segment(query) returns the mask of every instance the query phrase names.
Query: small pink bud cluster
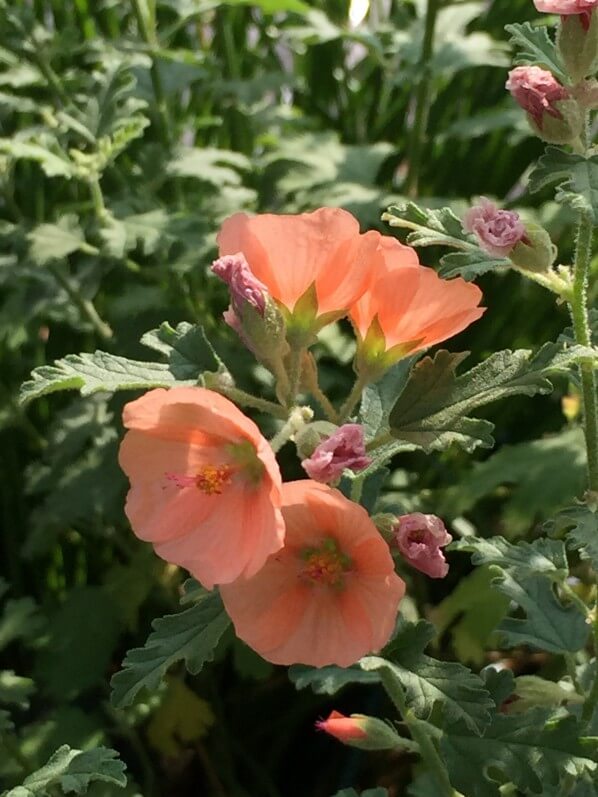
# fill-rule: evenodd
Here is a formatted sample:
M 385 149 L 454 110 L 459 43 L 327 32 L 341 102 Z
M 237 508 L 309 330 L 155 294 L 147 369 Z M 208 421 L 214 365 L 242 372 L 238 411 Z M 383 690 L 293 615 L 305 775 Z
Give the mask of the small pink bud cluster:
M 562 119 L 562 113 L 555 105 L 557 101 L 568 99 L 570 95 L 567 89 L 558 82 L 551 72 L 536 66 L 519 66 L 510 71 L 506 87 L 520 106 L 531 116 L 538 128 L 542 130 L 546 114 L 558 119 Z
M 486 197 L 481 197 L 479 204 L 469 209 L 463 220 L 463 227 L 466 232 L 475 234 L 484 250 L 495 256 L 508 257 L 515 245 L 525 238 L 525 228 L 517 212 L 500 209 Z
M 303 468 L 312 479 L 319 482 L 330 483 L 338 480 L 346 468 L 356 471 L 364 469 L 371 463 L 371 459 L 366 455 L 363 428 L 360 424 L 344 424 L 335 431 L 332 435 L 321 442 L 315 449 L 310 457 L 302 461 Z
M 230 291 L 232 307 L 238 314 L 245 303 L 250 303 L 263 317 L 266 303 L 266 286 L 253 275 L 244 255 L 240 252 L 233 255 L 226 255 L 213 262 L 211 268 L 212 272 L 228 285 Z
M 395 540 L 400 552 L 411 566 L 433 578 L 444 578 L 448 572 L 448 566 L 441 549 L 453 540 L 447 531 L 441 519 L 434 515 L 419 513 L 412 513 L 400 517 L 394 531 Z

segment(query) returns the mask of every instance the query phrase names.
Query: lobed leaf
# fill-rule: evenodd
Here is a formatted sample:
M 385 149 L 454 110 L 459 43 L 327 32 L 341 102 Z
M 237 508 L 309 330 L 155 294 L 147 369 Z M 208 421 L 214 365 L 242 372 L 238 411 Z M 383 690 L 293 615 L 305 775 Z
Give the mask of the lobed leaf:
M 317 668 L 304 665 L 292 665 L 288 671 L 289 678 L 298 690 L 309 687 L 317 694 L 333 695 L 346 686 L 352 684 L 372 684 L 379 683 L 380 679 L 377 673 L 366 671 L 357 666 L 343 668 L 333 665 Z
M 367 672 L 389 671 L 400 681 L 406 693 L 407 704 L 420 719 L 428 719 L 436 703 L 440 706 L 445 720 L 449 722 L 462 720 L 471 731 L 480 734 L 491 719 L 490 711 L 495 705 L 481 678 L 459 663 L 440 661 L 426 655 L 422 652 L 435 634 L 434 626 L 424 621 L 416 623 L 403 623 L 398 634 L 385 652 L 387 659 L 376 656 L 362 658 L 359 665 Z
M 469 536 L 451 543 L 447 550 L 473 552 L 472 563 L 478 565 L 497 565 L 510 572 L 515 571 L 522 575 L 542 575 L 559 582 L 568 576 L 569 570 L 564 544 L 559 540 L 541 538 L 531 543 L 523 542 L 516 544 L 511 543 L 501 536 L 494 536 L 488 539 Z
M 563 82 L 567 82 L 568 78 L 555 45 L 550 37 L 546 26 L 533 26 L 528 22 L 520 24 L 507 24 L 504 29 L 511 35 L 510 44 L 518 51 L 513 62 L 518 65 L 536 65 L 545 67 Z
M 511 781 L 523 794 L 544 795 L 548 787 L 557 785 L 565 775 L 579 776 L 596 773 L 598 758 L 598 737 L 580 737 L 580 728 L 572 715 L 553 722 L 547 710 L 540 708 L 516 715 L 496 714 L 483 736 L 476 736 L 462 723 L 449 729 L 440 742 L 441 752 L 447 764 L 452 784 L 469 797 L 500 797 L 499 785 Z
M 555 653 L 575 652 L 584 648 L 587 641 L 590 629 L 583 615 L 574 604 L 563 606 L 556 596 L 550 583 L 541 576 L 529 574 L 530 572 L 503 571 L 496 579 L 496 586 L 505 595 L 516 603 L 526 614 L 526 619 L 512 618 L 505 619 L 498 629 L 501 636 L 502 644 L 508 648 L 525 645 Z
M 593 155 L 589 157 L 569 152 L 553 146 L 548 146 L 529 176 L 529 191 L 536 192 L 547 186 L 556 184 L 556 200 L 588 215 L 595 224 L 598 219 L 598 155 Z
M 529 350 L 501 351 L 493 354 L 486 360 L 458 377 L 455 371 L 468 353 L 456 354 L 441 350 L 432 357 L 426 357 L 414 367 L 390 414 L 391 433 L 398 439 L 413 443 L 428 451 L 446 447 L 455 441 L 469 452 L 479 446 L 491 447 L 494 443 L 492 436 L 493 425 L 488 421 L 467 417 L 467 413 L 476 408 L 512 395 L 532 395 L 552 392 L 552 386 L 547 377 L 549 373 L 566 370 L 574 363 L 586 357 L 596 357 L 596 350 L 586 347 L 574 346 L 567 348 L 559 344 L 547 343 L 534 356 Z
M 56 361 L 53 366 L 41 366 L 33 370 L 31 379 L 22 385 L 20 393 L 20 402 L 25 404 L 32 400 L 57 391 L 77 389 L 84 397 L 99 392 L 113 393 L 120 390 L 139 389 L 147 389 L 157 387 L 170 387 L 176 384 L 194 385 L 198 380 L 178 380 L 168 364 L 137 361 L 100 351 L 90 354 L 69 355 Z
M 42 797 L 52 794 L 55 787 L 59 787 L 66 793 L 85 794 L 92 782 L 98 781 L 122 788 L 126 786 L 125 765 L 119 760 L 116 751 L 103 747 L 99 747 L 83 752 L 64 744 L 55 752 L 44 766 L 27 777 L 22 784 L 10 790 L 5 797 Z
M 549 533 L 560 534 L 567 531 L 566 540 L 568 547 L 578 550 L 581 558 L 590 560 L 594 570 L 598 572 L 598 514 L 585 504 L 566 508 L 544 526 L 549 528 Z
M 453 212 L 450 208 L 446 207 L 436 210 L 422 208 L 410 201 L 405 204 L 390 206 L 387 212 L 383 214 L 382 220 L 388 222 L 390 226 L 411 230 L 407 237 L 407 244 L 417 247 L 436 246 L 447 246 L 467 251 L 478 249 L 474 237 L 463 231 L 462 222 Z
M 156 688 L 170 666 L 176 662 L 184 660 L 187 668 L 193 674 L 198 673 L 207 661 L 211 661 L 217 644 L 230 622 L 217 591 L 201 593 L 197 603 L 179 613 L 154 620 L 152 624 L 153 630 L 143 647 L 130 650 L 123 661 L 123 669 L 111 678 L 113 706 L 121 707 L 131 704 L 142 687 L 151 690 Z

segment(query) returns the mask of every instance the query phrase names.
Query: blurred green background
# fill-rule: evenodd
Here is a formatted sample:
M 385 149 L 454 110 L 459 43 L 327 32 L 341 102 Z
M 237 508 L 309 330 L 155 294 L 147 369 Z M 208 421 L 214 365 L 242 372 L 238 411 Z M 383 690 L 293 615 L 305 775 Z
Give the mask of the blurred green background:
M 182 575 L 158 560 L 131 534 L 122 511 L 127 484 L 117 465 L 121 406 L 131 396 L 47 396 L 23 410 L 17 402 L 18 389 L 33 368 L 70 353 L 101 348 L 124 356 L 151 358 L 138 339 L 164 320 L 201 322 L 243 386 L 268 391 L 266 378 L 219 319 L 227 303 L 225 288 L 208 274 L 218 224 L 234 211 L 294 213 L 326 205 L 347 207 L 368 227 L 391 233 L 378 219 L 389 204 L 408 195 L 431 207 L 448 205 L 461 215 L 473 197 L 484 193 L 547 225 L 566 263 L 571 251 L 570 217 L 549 198 L 525 194 L 526 170 L 543 149 L 503 87 L 511 59 L 504 24 L 536 18 L 531 0 L 441 3 L 433 35 L 424 48 L 427 0 L 228 1 L 205 0 L 0 0 L 0 489 L 2 505 L 0 608 L 0 735 L 7 709 L 16 725 L 10 755 L 0 742 L 0 786 L 10 786 L 41 764 L 63 742 L 82 749 L 100 743 L 118 748 L 130 772 L 126 794 L 222 797 L 328 797 L 343 786 L 388 786 L 391 795 L 420 794 L 409 755 L 360 754 L 314 732 L 313 722 L 329 711 L 383 713 L 384 697 L 374 689 L 351 689 L 333 702 L 293 689 L 283 668 L 272 668 L 231 637 L 221 643 L 216 663 L 196 678 L 176 669 L 165 687 L 124 712 L 110 708 L 108 682 L 129 647 L 144 643 L 153 618 L 175 608 Z M 443 515 L 455 533 L 532 535 L 540 522 L 580 492 L 583 482 L 583 441 L 561 411 L 565 382 L 551 396 L 508 401 L 485 412 L 497 426 L 495 452 L 398 456 L 386 501 Z M 471 350 L 470 365 L 501 348 L 534 348 L 558 336 L 569 320 L 544 290 L 512 273 L 491 273 L 479 279 L 488 310 L 482 320 L 448 344 L 453 351 Z M 453 555 L 448 579 L 432 583 L 409 573 L 410 613 L 433 617 L 440 630 L 441 655 L 482 667 L 487 635 L 504 607 L 489 594 L 487 573 L 471 578 L 464 558 Z M 348 326 L 328 328 L 318 345 L 323 385 L 333 399 L 339 400 L 351 386 L 352 341 Z M 282 454 L 286 476 L 300 476 L 296 460 Z M 426 249 L 421 262 L 435 267 L 440 253 Z M 417 135 L 417 119 L 428 113 L 426 135 Z M 94 785 L 89 794 L 110 795 L 111 787 Z

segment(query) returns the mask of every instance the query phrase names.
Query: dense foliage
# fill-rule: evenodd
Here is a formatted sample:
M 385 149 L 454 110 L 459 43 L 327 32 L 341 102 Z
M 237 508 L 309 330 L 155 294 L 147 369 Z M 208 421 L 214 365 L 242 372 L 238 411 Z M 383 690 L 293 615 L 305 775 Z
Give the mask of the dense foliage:
M 585 614 L 598 561 L 596 516 L 580 503 L 587 471 L 575 351 L 567 308 L 541 286 L 471 250 L 446 253 L 456 238 L 466 240 L 459 221 L 474 195 L 494 196 L 550 231 L 563 263 L 571 262 L 579 197 L 596 213 L 596 164 L 560 149 L 549 152 L 526 180 L 544 149 L 503 87 L 514 49 L 522 60 L 560 69 L 546 35 L 529 0 L 442 2 L 432 32 L 427 1 L 268 0 L 220 3 L 207 0 L 0 0 L 0 294 L 2 526 L 0 541 L 0 785 L 12 797 L 63 793 L 293 797 L 430 796 L 440 792 L 411 749 L 369 754 L 314 733 L 314 722 L 333 708 L 388 717 L 394 709 L 379 684 L 397 678 L 414 719 L 445 755 L 452 783 L 467 797 L 518 794 L 595 794 L 597 711 L 579 734 L 581 693 L 595 681 Z M 122 510 L 128 483 L 117 462 L 123 404 L 142 388 L 195 382 L 202 371 L 218 372 L 224 362 L 244 391 L 271 396 L 272 380 L 220 321 L 227 290 L 209 273 L 219 224 L 235 211 L 296 213 L 321 206 L 346 207 L 362 224 L 422 247 L 420 259 L 447 276 L 476 277 L 488 309 L 480 322 L 449 342 L 452 353 L 434 351 L 410 373 L 399 367 L 365 393 L 360 419 L 373 434 L 386 423 L 403 443 L 393 450 L 384 487 L 372 476 L 361 501 L 383 511 L 436 513 L 444 518 L 456 541 L 448 554 L 449 576 L 435 581 L 409 570 L 401 623 L 385 659 L 370 655 L 356 668 L 275 668 L 234 637 L 216 592 L 207 594 L 133 536 Z M 338 405 L 351 389 L 354 341 L 346 320 L 325 328 L 315 348 L 322 390 Z M 292 452 L 284 448 L 279 458 L 286 479 L 304 477 Z M 271 437 L 275 421 L 246 408 Z M 518 709 L 496 711 L 515 696 Z M 516 785 L 500 792 L 497 784 L 508 779 Z

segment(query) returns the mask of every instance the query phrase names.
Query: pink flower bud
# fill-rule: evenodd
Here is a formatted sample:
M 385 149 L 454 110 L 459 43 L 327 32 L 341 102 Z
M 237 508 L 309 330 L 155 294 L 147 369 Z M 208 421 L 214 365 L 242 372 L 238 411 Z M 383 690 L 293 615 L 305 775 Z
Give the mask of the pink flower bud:
M 316 728 L 326 732 L 344 743 L 366 738 L 367 734 L 359 721 L 349 716 L 343 715 L 334 709 L 326 720 L 321 720 L 316 722 Z
M 542 130 L 546 114 L 558 119 L 564 118 L 561 112 L 555 105 L 556 102 L 570 98 L 570 94 L 565 87 L 558 82 L 551 72 L 536 66 L 519 66 L 510 71 L 506 86 L 516 101 L 531 117 L 538 128 Z
M 400 517 L 394 531 L 395 539 L 399 549 L 408 563 L 416 569 L 433 578 L 444 578 L 448 572 L 448 566 L 441 549 L 453 539 L 446 529 L 441 519 L 434 515 L 419 513 L 412 513 Z
M 266 303 L 266 286 L 254 276 L 243 254 L 239 252 L 233 255 L 226 255 L 215 260 L 211 267 L 212 272 L 228 285 L 230 290 L 232 306 L 238 313 L 246 302 L 252 305 L 263 317 Z
M 338 480 L 346 467 L 355 471 L 362 470 L 371 463 L 371 459 L 366 455 L 363 430 L 362 426 L 358 424 L 344 424 L 335 431 L 332 435 L 321 442 L 315 449 L 310 457 L 302 461 L 303 468 L 312 479 L 319 482 L 328 483 Z
M 525 228 L 517 212 L 500 209 L 486 197 L 481 197 L 478 205 L 471 207 L 464 216 L 463 227 L 465 231 L 476 235 L 483 249 L 493 255 L 507 258 L 511 251 L 525 236 Z
M 404 748 L 409 750 L 414 743 L 399 737 L 392 727 L 378 718 L 365 715 L 357 714 L 346 716 L 333 710 L 327 719 L 316 722 L 316 728 L 326 732 L 345 744 L 365 750 L 382 750 Z
M 547 13 L 562 15 L 577 15 L 589 12 L 594 8 L 598 6 L 598 0 L 533 0 L 537 11 Z

